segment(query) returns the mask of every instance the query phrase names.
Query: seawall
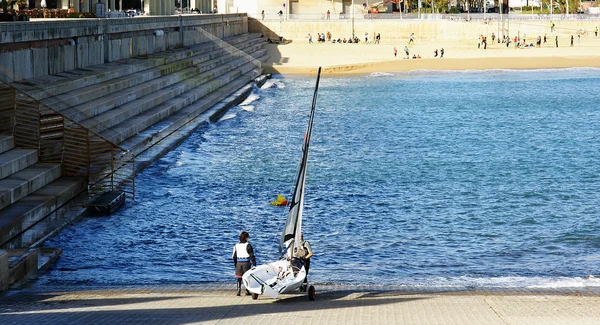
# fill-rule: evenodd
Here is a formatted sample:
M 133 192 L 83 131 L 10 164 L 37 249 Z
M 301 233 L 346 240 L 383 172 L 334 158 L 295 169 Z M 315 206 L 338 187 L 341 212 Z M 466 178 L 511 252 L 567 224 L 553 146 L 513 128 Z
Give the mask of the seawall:
M 190 46 L 208 41 L 213 36 L 220 39 L 248 32 L 248 17 L 244 14 L 228 14 L 226 15 L 196 15 L 157 17 L 140 17 L 128 19 L 64 19 L 53 21 L 40 21 L 5 23 L 0 23 L 0 81 L 11 82 L 53 74 L 133 57 L 146 55 L 180 47 Z
M 524 19 L 499 21 L 498 19 L 475 19 L 468 21 L 461 19 L 454 20 L 376 19 L 366 19 L 362 17 L 354 19 L 341 19 L 302 21 L 290 20 L 260 20 L 249 18 L 248 23 L 250 32 L 258 32 L 268 35 L 272 40 L 281 37 L 287 40 L 298 41 L 305 41 L 309 32 L 315 41 L 317 33 L 325 33 L 330 32 L 334 38 L 350 38 L 354 34 L 362 41 L 365 33 L 369 33 L 371 41 L 377 33 L 381 33 L 382 43 L 393 43 L 402 44 L 408 41 L 411 33 L 415 33 L 415 39 L 432 40 L 456 40 L 469 39 L 476 40 L 480 34 L 489 36 L 493 33 L 498 36 L 503 34 L 513 36 L 523 36 L 523 32 L 531 37 L 550 33 L 550 20 L 528 20 Z M 600 25 L 600 19 L 594 20 L 558 20 L 554 21 L 557 33 L 566 35 L 575 34 L 580 30 L 585 30 L 589 33 L 593 33 L 594 28 Z

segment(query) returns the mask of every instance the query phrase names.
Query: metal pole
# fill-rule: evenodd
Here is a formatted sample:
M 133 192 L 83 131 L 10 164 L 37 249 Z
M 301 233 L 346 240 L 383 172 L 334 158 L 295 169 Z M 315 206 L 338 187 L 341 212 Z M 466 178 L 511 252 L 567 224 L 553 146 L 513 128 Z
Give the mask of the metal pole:
M 351 12 L 352 16 L 352 36 L 353 40 L 355 38 L 355 34 L 354 21 L 355 17 L 354 0 L 352 0 L 352 8 Z

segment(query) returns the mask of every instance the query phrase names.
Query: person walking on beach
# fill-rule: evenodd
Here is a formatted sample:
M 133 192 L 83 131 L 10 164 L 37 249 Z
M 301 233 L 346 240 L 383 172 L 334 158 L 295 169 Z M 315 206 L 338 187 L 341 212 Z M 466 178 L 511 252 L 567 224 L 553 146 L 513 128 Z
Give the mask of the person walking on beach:
M 397 49 L 395 46 L 393 50 L 394 54 L 394 57 L 397 57 Z
M 380 35 L 378 32 L 375 38 L 375 44 L 379 44 L 380 42 Z
M 574 36 L 572 35 L 571 34 L 570 43 L 570 47 L 573 47 L 574 40 Z
M 405 45 L 404 49 L 406 56 L 406 58 L 409 58 L 409 49 L 407 45 Z
M 434 57 L 437 57 L 438 55 L 438 49 L 435 49 L 434 52 Z
M 306 275 L 303 281 L 303 286 L 302 291 L 305 291 L 308 283 L 308 275 L 310 267 L 310 259 L 313 255 L 313 251 L 309 242 L 304 240 L 302 232 L 300 238 L 300 244 L 297 250 L 293 256 L 299 258 L 305 267 Z
M 239 237 L 239 243 L 234 246 L 233 251 L 232 258 L 234 263 L 235 271 L 236 269 L 235 275 L 237 279 L 237 296 L 241 296 L 242 277 L 251 267 L 252 265 L 257 266 L 252 245 L 248 241 L 249 237 L 249 233 L 245 231 L 242 231 Z M 250 295 L 250 293 L 247 289 L 245 294 Z
M 326 17 L 327 15 L 327 20 L 330 20 L 330 10 L 327 10 Z
M 365 39 L 365 44 L 368 44 L 368 32 L 365 32 L 365 37 L 364 35 Z
M 314 43 L 312 41 L 312 37 L 310 33 L 309 33 L 307 37 L 309 44 L 310 44 Z
M 545 34 L 543 39 L 543 43 L 546 44 L 547 42 L 547 35 Z
M 556 49 L 557 48 L 559 47 L 558 38 L 558 34 L 555 38 Z
M 262 19 L 263 21 L 265 18 L 265 13 L 263 9 L 261 13 Z
M 595 37 L 599 36 L 598 35 L 598 27 L 597 25 L 594 31 L 595 33 Z
M 555 30 L 555 25 L 552 21 L 550 22 L 551 28 L 551 32 L 554 32 Z
M 409 40 L 409 44 L 414 44 L 414 33 L 411 33 Z
M 444 48 L 441 48 L 440 53 L 440 58 L 443 58 L 444 52 Z

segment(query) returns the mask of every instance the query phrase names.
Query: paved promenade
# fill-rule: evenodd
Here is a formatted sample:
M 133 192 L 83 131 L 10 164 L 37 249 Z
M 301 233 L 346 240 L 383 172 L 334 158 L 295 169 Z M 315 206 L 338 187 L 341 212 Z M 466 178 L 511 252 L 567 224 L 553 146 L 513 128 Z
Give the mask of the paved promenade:
M 309 301 L 306 295 L 285 295 L 282 299 L 274 300 L 262 297 L 255 301 L 249 296 L 235 297 L 234 285 L 212 285 L 168 287 L 102 288 L 76 287 L 48 287 L 36 286 L 26 289 L 9 291 L 0 296 L 0 324 L 145 324 L 282 324 L 377 324 L 544 324 L 600 324 L 600 288 L 583 288 L 539 291 L 535 290 L 459 291 L 429 290 L 400 288 L 391 290 L 365 287 L 333 286 L 317 286 L 317 297 L 315 301 Z

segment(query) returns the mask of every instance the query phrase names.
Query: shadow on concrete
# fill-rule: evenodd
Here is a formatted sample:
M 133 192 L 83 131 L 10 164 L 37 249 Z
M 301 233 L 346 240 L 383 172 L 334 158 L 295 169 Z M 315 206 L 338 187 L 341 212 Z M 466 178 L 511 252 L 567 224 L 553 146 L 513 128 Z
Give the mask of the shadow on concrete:
M 309 301 L 306 295 L 285 295 L 283 299 L 275 300 L 263 297 L 255 301 L 248 297 L 235 297 L 232 292 L 209 293 L 205 292 L 186 292 L 187 295 L 177 295 L 165 297 L 123 297 L 128 291 L 98 292 L 98 299 L 89 299 L 90 291 L 81 291 L 87 299 L 76 300 L 78 291 L 69 291 L 64 299 L 60 299 L 60 293 L 24 295 L 19 295 L 12 303 L 10 297 L 3 297 L 0 303 L 0 323 L 5 324 L 81 324 L 99 321 L 103 323 L 122 322 L 129 324 L 176 324 L 215 321 L 261 315 L 277 316 L 287 313 L 305 312 L 375 306 L 401 303 L 430 298 L 426 295 L 408 297 L 398 296 L 383 297 L 369 296 L 369 292 L 336 291 L 317 293 L 316 301 Z M 109 295 L 119 296 L 114 298 Z
M 266 26 L 259 20 L 248 17 L 248 28 L 249 33 L 261 33 L 267 42 L 266 46 L 270 59 L 262 65 L 265 72 L 266 73 L 280 74 L 276 66 L 287 63 L 289 59 L 286 57 L 282 57 L 281 53 L 277 47 L 292 43 L 292 40 L 287 40 L 284 36 L 279 34 Z

